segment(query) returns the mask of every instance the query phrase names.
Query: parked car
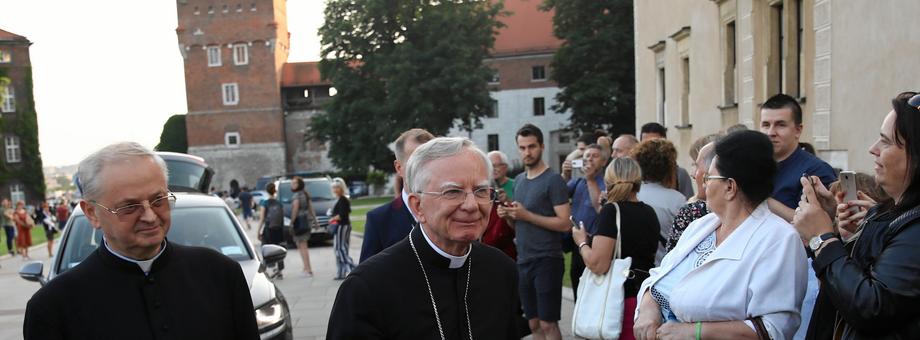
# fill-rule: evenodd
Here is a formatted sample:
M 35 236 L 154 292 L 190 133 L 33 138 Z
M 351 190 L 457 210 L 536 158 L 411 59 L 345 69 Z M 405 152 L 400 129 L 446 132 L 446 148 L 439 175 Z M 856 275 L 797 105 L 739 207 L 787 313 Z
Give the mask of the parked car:
M 168 182 L 177 199 L 171 214 L 171 226 L 167 236 L 168 240 L 178 244 L 211 248 L 235 260 L 240 264 L 248 284 L 261 339 L 286 340 L 293 339 L 293 326 L 288 304 L 283 294 L 271 279 L 277 274 L 275 264 L 283 261 L 286 255 L 286 249 L 275 245 L 262 245 L 258 251 L 248 237 L 235 215 L 221 198 L 206 194 L 214 171 L 199 157 L 184 154 L 157 152 L 166 161 L 169 172 Z M 68 220 L 51 262 L 48 274 L 44 275 L 44 265 L 42 261 L 32 261 L 23 265 L 19 272 L 20 278 L 44 284 L 79 264 L 102 244 L 102 232 L 92 227 L 78 205 Z
M 330 218 L 329 213 L 337 201 L 331 190 L 332 179 L 328 177 L 319 177 L 317 178 L 304 178 L 305 189 L 310 197 L 313 208 L 317 218 L 318 224 L 313 227 L 311 231 L 311 242 L 325 241 L 334 238 L 327 228 Z M 296 247 L 291 239 L 291 235 L 290 230 L 291 226 L 289 217 L 292 209 L 293 195 L 290 179 L 283 179 L 276 182 L 276 186 L 278 190 L 278 199 L 284 205 L 285 217 L 284 225 L 287 245 L 290 248 Z
M 349 189 L 351 197 L 358 197 L 367 196 L 369 193 L 369 188 L 366 182 L 362 181 L 353 181 L 350 186 Z
M 263 200 L 268 198 L 268 193 L 264 190 L 251 190 L 250 193 L 252 196 L 252 200 L 254 208 L 255 213 L 257 214 L 259 208 L 262 201 Z

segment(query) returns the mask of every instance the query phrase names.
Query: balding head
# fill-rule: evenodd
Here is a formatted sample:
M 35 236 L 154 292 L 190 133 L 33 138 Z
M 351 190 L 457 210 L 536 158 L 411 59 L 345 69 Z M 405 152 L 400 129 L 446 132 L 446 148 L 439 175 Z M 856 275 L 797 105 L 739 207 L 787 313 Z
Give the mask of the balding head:
M 620 136 L 614 140 L 612 147 L 612 158 L 628 157 L 629 154 L 633 147 L 639 143 L 638 139 L 633 135 L 625 134 Z

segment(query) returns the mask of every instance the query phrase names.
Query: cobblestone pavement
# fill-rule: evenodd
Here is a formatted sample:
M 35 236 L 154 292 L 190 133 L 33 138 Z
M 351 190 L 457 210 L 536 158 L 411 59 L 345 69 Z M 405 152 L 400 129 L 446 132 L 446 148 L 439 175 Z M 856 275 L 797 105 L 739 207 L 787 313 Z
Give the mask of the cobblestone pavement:
M 310 248 L 311 263 L 315 275 L 311 279 L 298 274 L 303 263 L 296 249 L 289 250 L 286 259 L 285 279 L 276 282 L 288 301 L 294 325 L 294 337 L 301 340 L 324 339 L 329 316 L 340 281 L 333 280 L 335 273 L 335 264 L 331 243 L 323 245 L 316 245 Z M 21 258 L 4 255 L 0 257 L 0 314 L 0 340 L 22 340 L 22 322 L 27 301 L 40 287 L 38 283 L 25 281 L 18 276 L 19 267 L 24 263 Z M 571 316 L 574 305 L 571 300 L 571 289 L 565 289 L 562 310 L 563 319 L 559 323 L 565 338 L 570 339 Z M 44 261 L 47 267 L 50 262 L 43 244 L 31 248 L 30 252 L 35 260 Z M 360 235 L 351 235 L 350 253 L 353 259 L 357 259 L 360 251 L 361 239 Z M 254 230 L 248 232 L 250 238 L 258 245 Z M 6 246 L 0 246 L 4 253 Z

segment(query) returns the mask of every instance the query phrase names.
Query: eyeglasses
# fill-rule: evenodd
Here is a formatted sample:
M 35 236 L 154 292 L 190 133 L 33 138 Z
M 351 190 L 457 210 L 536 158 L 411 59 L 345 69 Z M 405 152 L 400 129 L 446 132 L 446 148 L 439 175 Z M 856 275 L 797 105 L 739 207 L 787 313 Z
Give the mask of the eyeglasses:
M 437 196 L 448 201 L 453 201 L 455 202 L 465 200 L 468 194 L 473 194 L 475 200 L 479 203 L 489 203 L 493 198 L 494 189 L 490 187 L 482 187 L 469 192 L 459 189 L 448 189 L 441 192 L 419 192 L 419 194 L 425 194 Z
M 711 180 L 715 179 L 722 180 L 730 180 L 731 178 L 723 176 L 715 175 L 707 175 L 702 179 L 704 179 L 704 183 L 706 183 Z
M 907 104 L 912 107 L 916 108 L 920 111 L 920 94 L 917 94 L 908 99 Z
M 140 215 L 144 210 L 144 203 L 139 203 L 129 204 L 115 209 L 109 208 L 93 200 L 89 202 L 96 205 L 122 219 L 126 219 Z M 148 201 L 147 205 L 154 211 L 161 212 L 168 207 L 173 207 L 177 197 L 172 193 L 167 193 L 167 194 Z

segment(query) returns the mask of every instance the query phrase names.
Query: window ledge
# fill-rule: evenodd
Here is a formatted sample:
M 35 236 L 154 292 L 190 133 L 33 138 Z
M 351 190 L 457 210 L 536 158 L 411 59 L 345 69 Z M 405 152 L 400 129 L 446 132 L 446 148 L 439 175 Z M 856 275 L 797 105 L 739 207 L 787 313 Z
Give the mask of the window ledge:
M 733 104 L 719 105 L 716 107 L 720 110 L 733 109 L 738 107 L 738 104 L 736 103 L 731 103 Z
M 688 124 L 676 125 L 674 126 L 675 128 L 680 130 L 691 129 L 693 125 L 689 123 Z

